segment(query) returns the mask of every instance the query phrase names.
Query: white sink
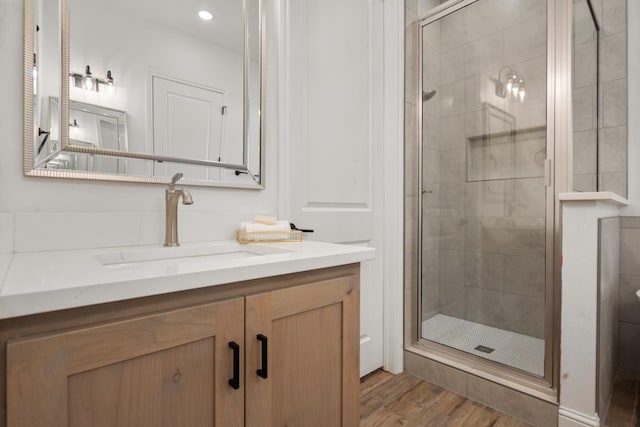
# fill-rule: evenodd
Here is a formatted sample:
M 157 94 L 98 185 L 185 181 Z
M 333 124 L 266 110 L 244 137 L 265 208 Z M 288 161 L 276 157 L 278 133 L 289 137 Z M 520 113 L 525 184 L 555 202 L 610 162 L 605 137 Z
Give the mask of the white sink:
M 261 256 L 290 252 L 286 249 L 266 246 L 241 244 L 234 242 L 225 242 L 219 244 L 191 245 L 176 247 L 155 247 L 118 250 L 94 255 L 95 259 L 104 266 L 111 269 L 132 267 L 144 265 L 159 264 L 179 264 L 194 262 L 218 262 L 250 258 Z

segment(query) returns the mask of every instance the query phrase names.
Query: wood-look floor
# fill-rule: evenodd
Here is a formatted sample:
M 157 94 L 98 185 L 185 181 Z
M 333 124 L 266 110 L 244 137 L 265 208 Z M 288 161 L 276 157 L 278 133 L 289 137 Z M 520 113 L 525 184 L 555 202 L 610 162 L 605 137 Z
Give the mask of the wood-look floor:
M 489 426 L 504 427 L 508 426 L 517 427 L 529 426 L 528 424 L 437 386 L 407 374 L 393 375 L 383 371 L 377 371 L 363 378 L 360 388 L 360 393 L 361 427 L 378 426 L 427 426 L 431 427 L 446 426 L 471 426 L 476 427 Z
M 640 427 L 640 375 L 629 371 L 619 370 L 616 379 L 605 426 L 608 427 Z
M 360 387 L 361 427 L 376 426 L 434 426 L 507 426 L 520 427 L 528 424 L 437 386 L 407 374 L 395 375 L 379 370 L 363 378 Z M 640 427 L 640 375 L 628 371 L 620 370 L 617 375 L 605 427 Z

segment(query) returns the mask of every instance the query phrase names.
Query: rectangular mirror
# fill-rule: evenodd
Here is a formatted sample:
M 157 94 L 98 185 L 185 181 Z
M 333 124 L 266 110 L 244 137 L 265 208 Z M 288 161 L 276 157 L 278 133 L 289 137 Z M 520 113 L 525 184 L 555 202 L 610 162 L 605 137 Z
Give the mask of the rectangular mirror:
M 206 2 L 167 0 L 113 1 L 106 3 L 95 0 L 61 0 L 57 2 L 25 0 L 25 115 L 24 162 L 25 175 L 86 179 L 165 183 L 177 171 L 183 172 L 187 184 L 263 189 L 262 103 L 262 0 L 210 0 Z

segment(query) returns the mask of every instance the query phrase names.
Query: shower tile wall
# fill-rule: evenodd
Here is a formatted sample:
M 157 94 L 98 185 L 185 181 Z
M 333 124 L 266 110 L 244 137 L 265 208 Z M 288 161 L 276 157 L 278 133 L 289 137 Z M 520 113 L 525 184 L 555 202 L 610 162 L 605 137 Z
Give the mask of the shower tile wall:
M 617 217 L 599 219 L 599 235 L 598 320 L 598 342 L 597 346 L 598 368 L 597 374 L 598 378 L 598 414 L 601 419 L 606 419 L 618 367 L 618 358 L 619 328 L 618 324 L 619 312 L 619 283 L 620 249 L 620 229 L 621 219 Z
M 423 237 L 422 314 L 424 319 L 440 313 L 537 337 L 544 337 L 545 291 L 545 210 L 544 177 L 546 106 L 546 0 L 529 0 L 515 3 L 503 0 L 482 0 L 426 27 L 423 33 L 423 87 L 425 91 L 438 90 L 433 98 L 423 103 Z M 506 65 L 520 73 L 526 81 L 527 93 L 525 103 L 498 97 L 491 79 L 498 77 L 501 67 Z M 487 129 L 487 107 L 506 117 L 513 115 L 516 133 L 513 139 L 493 137 L 489 143 L 479 136 L 496 133 L 495 129 Z M 488 152 L 493 163 L 475 161 Z
M 579 191 L 596 191 L 596 162 L 599 161 L 600 191 L 613 191 L 626 197 L 627 191 L 627 56 L 626 0 L 591 0 L 601 29 L 600 52 L 599 118 L 595 116 L 596 91 L 595 84 L 595 74 L 584 71 L 592 69 L 596 56 L 595 46 L 596 41 L 588 35 L 583 34 L 576 37 L 574 73 L 574 163 L 574 188 Z M 576 2 L 576 19 L 587 18 L 585 6 Z M 600 127 L 599 136 L 599 152 L 596 156 L 596 135 L 598 122 Z
M 640 302 L 634 294 L 640 289 L 640 217 L 621 217 L 620 246 L 620 269 L 619 292 L 619 367 L 640 372 Z

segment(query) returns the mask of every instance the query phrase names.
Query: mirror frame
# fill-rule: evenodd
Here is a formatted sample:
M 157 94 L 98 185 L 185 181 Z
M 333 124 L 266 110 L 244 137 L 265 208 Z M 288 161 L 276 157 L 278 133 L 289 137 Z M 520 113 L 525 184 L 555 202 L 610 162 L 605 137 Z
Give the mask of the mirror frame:
M 186 178 L 181 180 L 181 184 L 186 185 L 250 189 L 261 190 L 265 188 L 265 75 L 264 59 L 265 45 L 265 21 L 264 0 L 258 0 L 259 69 L 260 95 L 258 116 L 260 120 L 260 169 L 256 178 L 248 169 L 248 73 L 250 61 L 248 51 L 249 41 L 247 25 L 248 20 L 246 2 L 249 0 L 243 0 L 244 42 L 243 93 L 243 165 L 213 161 L 180 158 L 135 152 L 125 152 L 116 150 L 77 146 L 69 143 L 69 130 L 67 126 L 60 126 L 61 152 L 92 154 L 143 160 L 192 164 L 210 167 L 219 167 L 248 173 L 255 183 L 237 183 L 190 179 Z M 137 175 L 123 175 L 100 172 L 93 172 L 57 169 L 35 169 L 34 143 L 37 127 L 34 120 L 33 89 L 33 81 L 32 74 L 34 53 L 34 0 L 23 0 L 24 12 L 23 40 L 24 44 L 23 121 L 23 176 L 103 181 L 166 184 L 170 183 L 171 177 L 160 177 Z M 69 15 L 69 0 L 58 0 L 60 9 L 60 31 L 58 35 L 61 43 L 60 98 L 60 123 L 68 123 L 69 111 L 70 22 Z

